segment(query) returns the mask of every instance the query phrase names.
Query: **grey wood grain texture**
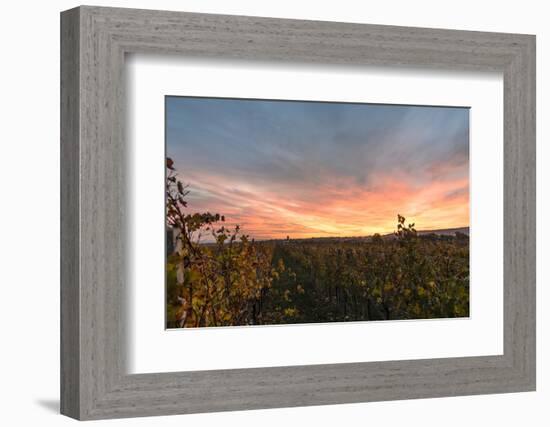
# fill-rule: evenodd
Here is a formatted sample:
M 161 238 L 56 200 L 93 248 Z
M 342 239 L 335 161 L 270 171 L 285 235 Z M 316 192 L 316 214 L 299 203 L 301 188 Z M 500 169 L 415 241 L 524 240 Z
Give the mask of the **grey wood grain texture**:
M 61 128 L 61 250 L 61 412 L 78 420 L 314 405 L 475 394 L 527 391 L 535 390 L 535 36 L 527 35 L 477 32 L 172 12 L 92 7 L 84 6 L 61 13 L 62 65 Z M 457 70 L 479 70 L 502 71 L 504 78 L 504 355 L 494 356 L 189 372 L 128 375 L 126 369 L 125 295 L 128 276 L 126 253 L 125 202 L 126 173 L 124 56 L 128 53 L 176 54 L 192 57 L 251 59 L 305 63 L 339 64 L 347 66 L 376 65 L 407 66 Z
M 60 130 L 61 140 L 60 162 L 62 166 L 61 185 L 61 279 L 61 386 L 61 412 L 78 418 L 80 389 L 78 380 L 80 367 L 78 354 L 79 342 L 79 237 L 79 153 L 78 145 L 79 137 L 79 20 L 78 10 L 70 10 L 61 22 L 61 77 L 62 99 L 60 115 L 62 125 Z

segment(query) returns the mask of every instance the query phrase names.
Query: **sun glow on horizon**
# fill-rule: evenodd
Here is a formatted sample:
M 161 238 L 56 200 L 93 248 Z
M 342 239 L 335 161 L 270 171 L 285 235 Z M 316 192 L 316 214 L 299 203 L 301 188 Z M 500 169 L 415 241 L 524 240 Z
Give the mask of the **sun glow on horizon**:
M 184 98 L 170 97 L 167 103 L 167 155 L 174 160 L 179 179 L 189 185 L 188 211 L 218 213 L 226 217 L 225 226 L 239 225 L 243 233 L 258 240 L 322 237 L 351 237 L 390 233 L 396 230 L 397 214 L 402 215 L 419 230 L 467 227 L 469 223 L 468 109 L 455 108 L 368 105 Z
M 397 214 L 405 216 L 408 223 L 415 223 L 417 230 L 426 230 L 467 227 L 469 223 L 469 195 L 468 182 L 462 179 L 446 182 L 435 182 L 417 190 L 399 182 L 387 182 L 385 186 L 380 186 L 376 192 L 365 190 L 359 186 L 352 188 L 349 184 L 345 189 L 318 187 L 313 201 L 296 189 L 290 194 L 280 194 L 262 187 L 247 186 L 247 191 L 240 189 L 238 184 L 212 175 L 202 177 L 194 176 L 192 180 L 183 181 L 189 184 L 189 212 L 205 212 L 218 213 L 225 216 L 225 225 L 229 227 L 240 226 L 242 232 L 258 240 L 293 238 L 338 237 L 356 237 L 391 233 L 396 230 Z

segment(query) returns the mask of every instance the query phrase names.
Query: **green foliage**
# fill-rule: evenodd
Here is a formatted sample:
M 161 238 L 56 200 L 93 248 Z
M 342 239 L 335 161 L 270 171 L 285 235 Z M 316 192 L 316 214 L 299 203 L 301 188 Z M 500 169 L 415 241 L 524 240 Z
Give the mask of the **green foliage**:
M 286 268 L 293 275 L 280 275 L 273 283 L 270 293 L 271 299 L 264 304 L 268 309 L 270 320 L 274 323 L 287 323 L 436 318 L 461 317 L 469 315 L 469 257 L 468 240 L 417 237 L 415 233 L 404 232 L 393 239 L 378 239 L 349 241 L 321 240 L 315 242 L 297 241 L 288 245 L 276 244 L 274 250 L 274 258 L 283 260 Z M 297 310 L 290 319 L 285 316 L 285 310 L 293 305 Z M 286 291 L 290 291 L 288 299 L 283 297 Z M 303 291 L 297 292 L 296 283 Z
M 225 219 L 222 215 L 207 213 L 186 214 L 188 189 L 176 177 L 172 161 L 167 158 L 167 224 L 177 232 L 175 250 L 167 259 L 167 327 L 190 327 L 376 320 L 463 317 L 469 315 L 469 237 L 459 232 L 456 236 L 418 236 L 414 224 L 406 224 L 404 216 L 398 215 L 396 232 L 389 236 L 374 235 L 371 239 L 342 240 L 336 239 L 293 240 L 288 238 L 280 241 L 254 242 L 241 233 L 238 226 L 230 230 L 224 226 Z M 201 239 L 207 233 L 215 243 L 202 244 Z
M 167 159 L 166 202 L 167 223 L 174 233 L 175 251 L 167 256 L 167 327 L 193 327 L 262 324 L 263 320 L 262 302 L 278 270 L 285 270 L 281 260 L 277 267 L 272 267 L 272 249 L 267 246 L 254 244 L 247 236 L 240 233 L 239 225 L 232 229 L 223 226 L 225 219 L 223 215 L 207 213 L 186 214 L 187 203 L 185 199 L 189 192 L 186 186 L 177 179 L 172 159 Z M 201 244 L 201 238 L 206 234 L 210 235 L 214 242 L 210 245 Z

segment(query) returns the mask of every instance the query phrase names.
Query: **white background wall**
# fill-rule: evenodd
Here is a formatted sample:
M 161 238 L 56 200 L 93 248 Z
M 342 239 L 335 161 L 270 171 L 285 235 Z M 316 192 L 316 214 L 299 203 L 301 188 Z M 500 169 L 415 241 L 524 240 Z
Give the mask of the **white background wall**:
M 64 426 L 74 421 L 58 415 L 59 350 L 59 11 L 77 6 L 77 1 L 12 1 L 3 3 L 1 18 L 2 62 L 0 66 L 0 291 L 0 368 L 0 420 L 3 425 Z M 550 27 L 544 1 L 476 1 L 406 0 L 389 2 L 297 0 L 258 1 L 250 0 L 196 0 L 118 1 L 95 1 L 99 5 L 355 22 L 537 34 L 538 76 L 538 187 L 538 392 L 526 393 L 284 409 L 109 421 L 109 425 L 132 426 L 160 425 L 243 426 L 269 426 L 292 425 L 322 426 L 372 424 L 390 426 L 405 425 L 411 427 L 488 425 L 511 426 L 550 426 L 550 372 L 548 360 L 549 291 L 543 287 L 550 277 L 544 261 L 550 256 L 550 232 L 543 219 L 549 215 L 548 182 L 550 175 L 548 146 L 549 126 L 544 121 L 550 114 L 548 83 L 550 72 Z

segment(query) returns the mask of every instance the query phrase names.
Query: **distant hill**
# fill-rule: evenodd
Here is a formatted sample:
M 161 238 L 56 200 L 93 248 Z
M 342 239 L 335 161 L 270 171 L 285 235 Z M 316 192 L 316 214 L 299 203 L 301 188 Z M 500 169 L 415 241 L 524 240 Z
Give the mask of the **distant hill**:
M 444 236 L 454 236 L 458 232 L 469 236 L 469 227 L 458 227 L 456 228 L 439 229 L 429 230 L 417 230 L 417 234 L 420 236 L 427 236 L 431 235 Z M 390 233 L 382 236 L 382 238 L 386 240 L 391 240 L 396 238 L 395 233 Z
M 290 238 L 289 240 L 285 239 L 276 239 L 256 240 L 259 242 L 286 243 L 284 242 L 303 243 L 320 243 L 343 242 L 363 242 L 372 240 L 372 235 L 367 236 L 330 237 L 295 238 L 297 239 Z M 460 227 L 456 228 L 441 229 L 429 230 L 417 230 L 417 234 L 423 236 L 433 235 L 444 236 L 454 236 L 458 232 L 469 236 L 469 227 Z M 396 238 L 394 232 L 380 236 L 385 240 L 392 240 Z M 204 242 L 200 245 L 210 246 L 215 244 L 212 242 Z
M 337 237 L 318 237 L 289 239 L 293 242 L 314 243 L 345 242 L 353 242 L 370 241 L 372 238 L 372 234 L 367 236 L 359 236 Z M 429 235 L 448 236 L 454 236 L 458 232 L 469 236 L 469 227 L 457 227 L 459 228 L 454 228 L 430 230 L 417 230 L 417 234 L 425 236 Z M 380 236 L 385 240 L 391 240 L 396 238 L 394 232 Z M 278 242 L 287 242 L 287 239 L 272 239 L 263 241 Z
M 417 230 L 417 234 L 423 235 L 427 234 L 448 235 L 452 235 L 454 236 L 456 232 L 462 233 L 468 235 L 469 237 L 469 227 L 460 227 L 458 228 L 439 229 L 435 230 Z

